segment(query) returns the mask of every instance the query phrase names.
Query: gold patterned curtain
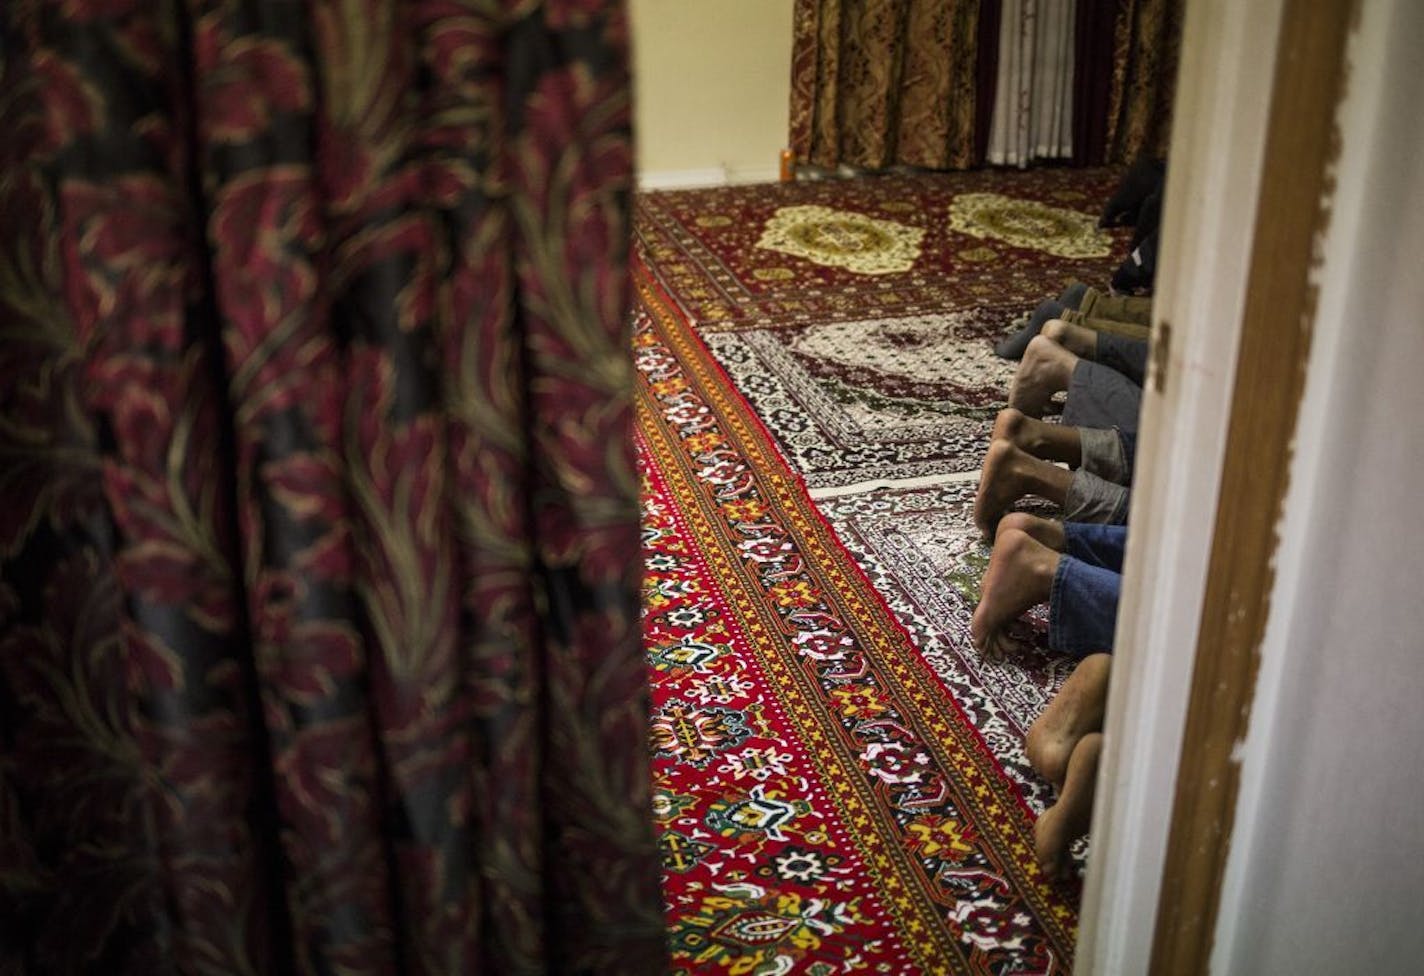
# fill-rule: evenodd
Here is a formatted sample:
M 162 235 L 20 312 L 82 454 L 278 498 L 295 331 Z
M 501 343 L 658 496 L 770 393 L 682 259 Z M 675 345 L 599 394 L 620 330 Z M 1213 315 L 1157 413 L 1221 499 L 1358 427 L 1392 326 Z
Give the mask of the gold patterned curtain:
M 1129 162 L 1141 156 L 1165 157 L 1167 153 L 1183 14 L 1183 0 L 1121 0 L 1115 27 L 1113 65 L 1109 94 L 1106 143 L 1108 162 Z
M 872 169 L 903 165 L 942 169 L 967 167 L 976 164 L 975 137 L 977 38 L 980 2 L 970 0 L 796 0 L 792 76 L 791 147 L 799 162 L 828 167 L 843 165 Z
M 988 107 L 995 105 L 1000 0 L 795 0 L 789 143 L 798 163 L 831 168 L 844 165 L 873 170 L 902 165 L 939 169 L 966 168 L 984 164 L 989 132 Z M 1167 154 L 1184 0 L 1074 0 L 1075 56 L 1072 112 L 1075 162 L 1091 165 Z

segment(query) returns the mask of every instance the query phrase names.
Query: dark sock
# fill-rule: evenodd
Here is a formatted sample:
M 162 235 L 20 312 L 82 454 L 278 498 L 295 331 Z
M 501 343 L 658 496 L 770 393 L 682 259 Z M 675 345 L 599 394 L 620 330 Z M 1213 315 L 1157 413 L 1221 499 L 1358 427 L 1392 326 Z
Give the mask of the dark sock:
M 1079 309 L 1088 289 L 1087 285 L 1080 282 L 1073 282 L 1060 295 L 1057 300 L 1065 309 L 1075 310 Z
M 1031 339 L 1040 332 L 1046 322 L 1061 316 L 1066 307 L 1060 301 L 1046 300 L 1037 307 L 1023 328 L 1001 340 L 994 348 L 995 354 L 1001 358 L 1013 360 L 1021 359 Z

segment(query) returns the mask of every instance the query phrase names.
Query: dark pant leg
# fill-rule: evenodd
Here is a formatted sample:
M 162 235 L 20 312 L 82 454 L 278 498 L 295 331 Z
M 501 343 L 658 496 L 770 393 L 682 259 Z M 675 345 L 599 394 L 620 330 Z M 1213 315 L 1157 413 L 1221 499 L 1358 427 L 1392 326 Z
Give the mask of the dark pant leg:
M 1097 334 L 1096 361 L 1113 369 L 1122 374 L 1140 386 L 1144 384 L 1145 375 L 1150 345 L 1147 341 L 1111 333 L 1101 332 Z
M 1062 417 L 1063 423 L 1079 427 L 1110 428 L 1136 431 L 1143 389 L 1122 374 L 1102 364 L 1080 359 L 1070 380 L 1067 402 Z

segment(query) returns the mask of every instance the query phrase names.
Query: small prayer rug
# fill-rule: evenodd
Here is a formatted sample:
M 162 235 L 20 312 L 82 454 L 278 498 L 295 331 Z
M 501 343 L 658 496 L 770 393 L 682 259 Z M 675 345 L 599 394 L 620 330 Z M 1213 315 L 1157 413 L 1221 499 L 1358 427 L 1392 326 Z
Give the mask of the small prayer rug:
M 651 672 L 654 779 L 670 943 L 676 973 L 1064 973 L 1070 965 L 1076 929 L 1077 883 L 1050 884 L 1034 864 L 1031 810 L 1022 793 L 1023 776 L 1007 774 L 963 703 L 940 681 L 813 504 L 761 425 L 664 291 L 639 267 L 635 332 L 645 552 L 644 631 Z
M 791 463 L 813 490 L 886 480 L 936 477 L 978 469 L 994 416 L 1005 403 L 1015 364 L 993 356 L 992 343 L 1011 316 L 1006 310 L 975 308 L 891 319 L 857 320 L 711 333 L 703 336 L 712 352 L 776 438 Z
M 990 170 L 956 173 L 893 174 L 845 180 L 808 181 L 645 193 L 636 198 L 634 227 L 641 252 L 661 283 L 700 331 L 899 318 L 992 308 L 1006 313 L 999 327 L 1073 280 L 1102 285 L 1126 255 L 1130 230 L 1099 231 L 1097 214 L 1119 180 L 1120 170 L 1046 168 L 1023 171 Z

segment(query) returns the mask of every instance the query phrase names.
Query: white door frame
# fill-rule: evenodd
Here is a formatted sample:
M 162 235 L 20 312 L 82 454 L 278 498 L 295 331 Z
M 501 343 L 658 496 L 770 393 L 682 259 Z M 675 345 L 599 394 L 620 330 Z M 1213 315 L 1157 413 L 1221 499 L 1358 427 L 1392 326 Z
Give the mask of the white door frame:
M 1277 35 L 1283 0 L 1190 0 L 1184 25 L 1164 209 L 1162 255 L 1154 301 L 1154 337 L 1161 350 L 1163 323 L 1168 323 L 1167 354 L 1154 360 L 1144 399 L 1134 483 L 1134 506 L 1096 805 L 1075 970 L 1086 974 L 1147 972 L 1152 940 L 1212 538 L 1247 280 L 1276 44 L 1261 41 Z
M 1286 15 L 1294 0 L 1194 0 L 1187 6 L 1164 217 L 1164 236 L 1154 313 L 1154 356 L 1144 403 L 1134 509 L 1108 716 L 1076 968 L 1085 973 L 1136 973 L 1151 969 L 1166 852 L 1171 831 L 1180 827 L 1178 767 L 1197 657 L 1210 559 L 1223 540 L 1213 538 L 1228 447 L 1227 424 L 1243 405 L 1234 402 L 1237 360 L 1253 263 L 1271 263 L 1253 248 L 1268 130 L 1289 115 L 1272 116 L 1277 49 Z M 1210 716 L 1216 696 L 1255 721 L 1251 703 L 1259 683 L 1253 666 L 1234 678 L 1240 687 L 1197 687 L 1195 712 L 1208 715 L 1213 729 L 1246 727 L 1241 715 Z M 1187 898 L 1186 910 L 1203 907 L 1201 939 L 1210 940 L 1232 926 L 1215 915 L 1222 882 L 1218 874 L 1203 902 Z M 1314 287 L 1332 256 L 1317 235 L 1315 253 L 1284 269 Z M 1221 859 L 1241 804 L 1233 789 L 1218 849 L 1200 857 Z M 1242 595 L 1253 614 L 1270 601 L 1271 573 L 1260 589 Z M 1365 1 L 1374 27 L 1392 15 L 1394 0 Z M 1381 91 L 1355 78 L 1351 101 L 1381 99 Z M 1273 409 L 1289 422 L 1277 426 L 1292 437 L 1298 403 Z M 1318 115 L 1337 120 L 1337 93 L 1320 99 Z M 1240 761 L 1243 739 L 1236 739 L 1224 767 L 1234 776 Z M 1316 106 L 1297 97 L 1291 110 L 1309 116 Z M 1310 331 L 1309 313 L 1299 322 L 1275 326 Z M 1280 485 L 1283 472 L 1266 472 L 1266 479 Z M 1345 31 L 1315 32 L 1344 41 Z M 1235 866 L 1250 853 L 1232 849 Z M 1313 212 L 1323 202 L 1312 198 L 1304 208 Z M 1233 455 L 1238 473 L 1244 455 Z M 1269 724 L 1269 708 L 1257 724 Z M 1320 157 L 1304 163 L 1321 168 Z

